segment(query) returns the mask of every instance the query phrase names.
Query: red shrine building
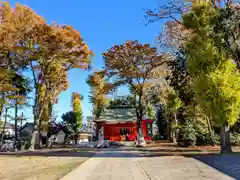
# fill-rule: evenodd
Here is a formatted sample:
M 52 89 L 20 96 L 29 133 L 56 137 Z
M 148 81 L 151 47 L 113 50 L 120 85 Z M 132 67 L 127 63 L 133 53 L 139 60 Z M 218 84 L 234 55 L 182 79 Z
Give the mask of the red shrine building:
M 131 108 L 118 108 L 114 109 L 105 109 L 101 116 L 97 119 L 94 120 L 94 121 L 96 125 L 96 129 L 97 131 L 102 128 L 103 128 L 103 132 L 104 140 L 108 140 L 112 142 L 117 141 L 135 141 L 137 137 L 137 126 L 136 122 L 137 120 L 136 116 L 135 109 Z M 146 140 L 152 140 L 152 122 L 154 122 L 150 119 L 144 119 L 142 120 L 142 124 L 141 126 L 145 141 Z

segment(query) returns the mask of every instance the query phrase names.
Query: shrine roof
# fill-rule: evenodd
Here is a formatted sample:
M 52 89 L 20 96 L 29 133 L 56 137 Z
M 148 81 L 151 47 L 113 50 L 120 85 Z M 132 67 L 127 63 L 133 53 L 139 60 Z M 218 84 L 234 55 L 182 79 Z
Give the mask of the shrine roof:
M 125 108 L 121 109 L 105 109 L 104 111 L 99 118 L 94 121 L 97 122 L 103 122 L 103 121 L 107 123 L 123 123 L 132 122 L 136 122 L 137 118 L 136 117 L 135 109 L 131 108 Z

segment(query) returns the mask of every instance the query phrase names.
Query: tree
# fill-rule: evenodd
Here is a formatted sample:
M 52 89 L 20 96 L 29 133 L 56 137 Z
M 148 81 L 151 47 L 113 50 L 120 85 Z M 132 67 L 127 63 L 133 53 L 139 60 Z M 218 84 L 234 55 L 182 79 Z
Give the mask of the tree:
M 191 12 L 183 16 L 183 23 L 185 27 L 191 29 L 193 32 L 188 43 L 185 44 L 185 49 L 188 62 L 189 73 L 193 79 L 192 82 L 192 86 L 196 96 L 196 101 L 200 106 L 205 114 L 210 116 L 216 126 L 221 127 L 220 139 L 221 141 L 221 152 L 231 152 L 231 146 L 229 134 L 229 126 L 234 125 L 239 115 L 240 101 L 240 92 L 239 90 L 240 74 L 228 53 L 214 37 L 213 39 L 215 33 L 212 30 L 217 27 L 217 21 L 220 15 L 220 10 L 209 4 L 201 4 L 194 7 Z
M 141 44 L 137 41 L 127 41 L 121 45 L 116 45 L 111 48 L 106 51 L 108 52 L 103 53 L 103 56 L 105 63 L 106 68 L 110 76 L 115 76 L 118 84 L 126 84 L 132 88 L 137 97 L 136 111 L 137 121 L 138 137 L 141 137 L 141 141 L 143 140 L 141 130 L 141 122 L 144 114 L 143 97 L 144 93 L 144 89 L 149 85 L 149 81 L 153 76 L 153 69 L 163 64 L 162 57 L 157 55 L 156 48 L 152 48 L 149 44 Z M 140 138 L 138 138 L 138 139 L 140 144 Z
M 81 104 L 81 100 L 83 100 L 83 96 L 78 93 L 74 92 L 73 94 L 72 92 L 72 106 L 73 110 L 71 110 L 75 113 L 76 117 L 76 123 L 75 125 L 77 129 L 75 130 L 80 130 L 78 129 L 82 127 L 83 114 Z
M 10 93 L 15 92 L 17 89 L 12 86 L 12 82 L 11 80 L 13 76 L 13 74 L 8 70 L 1 68 L 0 69 L 0 73 L 1 71 L 0 76 L 0 115 L 1 117 L 4 107 L 4 106 L 7 102 L 7 98 L 6 96 Z
M 40 128 L 39 124 L 44 105 L 49 97 L 55 91 L 61 80 L 61 76 L 56 72 L 54 68 L 59 65 L 64 72 L 72 68 L 76 68 L 85 69 L 89 68 L 91 52 L 83 41 L 78 31 L 69 26 L 51 25 L 46 24 L 43 18 L 34 13 L 30 8 L 17 4 L 14 10 L 13 10 L 8 3 L 3 3 L 1 10 L 2 18 L 0 39 L 2 43 L 1 44 L 3 48 L 1 49 L 4 60 L 2 64 L 10 64 L 14 62 L 21 64 L 21 66 L 29 69 L 32 74 L 34 91 L 34 104 L 33 108 L 34 120 L 35 125 L 30 148 L 34 149 L 37 132 Z M 40 137 L 38 138 L 37 146 L 39 144 Z M 11 61 L 6 57 L 10 57 Z M 44 91 L 42 95 L 40 91 Z
M 27 95 L 31 90 L 28 79 L 25 78 L 21 75 L 16 72 L 8 70 L 2 70 L 3 75 L 0 78 L 1 83 L 0 84 L 1 110 L 1 112 L 4 108 L 6 112 L 5 114 L 7 114 L 7 110 L 14 107 L 15 111 L 15 117 L 13 118 L 15 123 L 15 145 L 16 145 L 18 137 L 18 132 L 17 125 L 18 121 L 17 114 L 19 106 L 21 106 L 27 102 Z M 6 117 L 5 120 L 6 122 Z
M 106 96 L 109 92 L 115 88 L 115 85 L 112 84 L 108 82 L 108 81 L 107 77 L 106 79 L 107 71 L 103 70 L 104 71 L 96 71 L 91 75 L 88 76 L 87 83 L 90 87 L 91 88 L 90 92 L 89 99 L 93 106 L 93 114 L 95 119 L 99 118 L 104 108 L 108 101 L 108 99 Z
M 44 84 L 45 88 L 43 95 L 42 103 L 40 103 L 39 93 L 37 96 L 37 109 L 36 109 L 39 114 L 36 114 L 39 119 L 43 110 L 43 106 L 45 102 L 48 98 L 56 89 L 60 85 L 58 85 L 61 80 L 61 76 L 58 76 L 58 73 L 54 74 L 53 73 L 56 72 L 52 70 L 54 64 L 62 64 L 63 70 L 67 71 L 72 68 L 87 68 L 88 64 L 86 64 L 91 62 L 87 59 L 91 52 L 87 48 L 87 46 L 83 43 L 81 38 L 76 36 L 77 35 L 75 31 L 68 27 L 63 27 L 60 29 L 56 27 L 55 31 L 59 31 L 63 34 L 56 34 L 56 40 L 56 44 L 50 44 L 48 45 L 57 47 L 57 44 L 61 44 L 58 48 L 53 50 L 54 55 L 46 58 L 48 59 L 43 59 L 43 62 L 39 62 L 40 73 L 40 78 L 36 79 L 36 84 Z M 58 40 L 59 35 L 63 37 L 62 42 Z M 63 51 L 61 46 L 66 47 L 65 51 Z M 48 56 L 48 52 L 46 52 L 46 56 Z M 52 78 L 53 74 L 56 78 Z M 36 92 L 40 93 L 40 89 Z M 32 70 L 34 73 L 34 67 Z M 34 87 L 38 89 L 38 86 Z M 48 80 L 51 79 L 52 81 Z M 55 81 L 52 80 L 55 79 Z
M 160 34 L 157 39 L 157 45 L 160 52 L 167 54 L 166 63 L 164 68 L 166 72 L 163 76 L 161 73 L 159 77 L 167 79 L 168 85 L 172 87 L 183 103 L 187 106 L 192 104 L 193 98 L 193 92 L 190 86 L 190 82 L 191 80 L 187 68 L 187 61 L 183 45 L 187 41 L 188 37 L 191 33 L 191 30 L 184 27 L 179 17 L 180 17 L 190 11 L 195 2 L 189 3 L 191 1 L 186 1 L 172 0 L 165 5 L 161 5 L 157 8 L 153 10 L 146 10 L 145 18 L 149 24 L 150 23 L 164 19 L 168 19 L 164 25 L 164 29 Z M 159 71 L 157 68 L 156 70 L 158 73 Z
M 150 119 L 154 120 L 155 119 L 155 115 L 153 110 L 153 106 L 150 104 L 148 104 L 147 109 L 147 115 Z
M 183 15 L 190 11 L 192 8 L 200 3 L 205 3 L 210 4 L 215 8 L 220 8 L 222 4 L 222 6 L 228 6 L 233 4 L 239 2 L 239 0 L 183 0 L 169 0 L 168 3 L 164 4 L 165 5 L 160 5 L 156 8 L 152 10 L 153 9 L 145 9 L 145 20 L 147 21 L 147 25 L 148 24 L 164 19 L 171 19 L 178 23 L 179 24 L 181 24 L 181 21 L 179 20 L 179 16 Z
M 13 105 L 14 103 L 15 113 L 14 121 L 15 127 L 15 149 L 17 144 L 18 138 L 18 111 L 19 107 L 27 104 L 27 96 L 32 90 L 30 86 L 30 83 L 28 79 L 19 74 L 15 73 L 13 77 L 12 78 L 12 86 L 17 89 L 14 94 L 11 98 L 13 101 L 14 99 Z
M 182 106 L 182 102 L 181 101 L 178 97 L 177 95 L 172 92 L 173 93 L 169 93 L 167 97 L 167 105 L 166 107 L 170 114 L 170 116 L 174 115 L 174 123 L 172 123 L 176 126 L 174 127 L 178 126 L 179 122 L 178 121 L 178 114 L 179 110 Z M 174 131 L 172 135 L 173 142 L 176 143 L 177 132 L 175 127 L 174 130 Z
M 5 112 L 4 123 L 2 124 L 1 122 L 2 127 L 0 128 L 2 128 L 1 137 L 1 141 L 0 145 L 4 144 L 3 143 L 5 132 L 6 125 L 7 123 L 8 111 L 10 107 L 5 107 Z
M 239 10 L 240 4 L 238 3 L 234 4 L 233 2 L 233 4 L 225 6 L 225 7 L 220 9 L 220 16 L 219 16 L 216 24 L 217 24 L 216 28 L 214 28 L 214 33 L 215 31 L 216 35 L 212 37 L 227 51 L 229 56 L 236 62 L 238 68 L 240 68 L 240 42 L 239 44 L 240 36 L 239 28 L 240 14 L 240 8 Z M 222 40 L 219 39 L 221 36 Z
M 43 106 L 43 112 L 39 122 L 39 131 L 47 133 L 49 124 L 52 121 L 53 107 L 58 101 L 59 94 L 64 91 L 67 90 L 68 86 L 67 71 L 63 68 L 61 64 L 55 63 L 57 64 L 52 64 L 53 68 L 52 66 L 51 73 L 55 75 L 53 76 L 48 76 L 48 77 L 45 82 L 46 83 L 52 84 L 55 88 L 55 90 L 53 89 L 50 91 L 49 91 L 47 99 L 46 98 L 45 103 Z M 40 95 L 40 99 L 42 99 L 43 101 L 44 95 L 44 90 L 45 84 L 42 84 L 42 88 Z
M 79 128 L 78 116 L 75 112 L 71 111 L 68 112 L 62 115 L 63 122 L 68 126 L 72 128 L 74 132 L 75 136 L 74 134 L 75 143 L 77 143 L 77 135 Z
M 198 104 L 195 101 L 195 95 L 191 85 L 192 78 L 188 71 L 188 63 L 184 47 L 184 43 L 188 42 L 192 32 L 192 29 L 186 28 L 183 24 L 181 17 L 191 11 L 192 7 L 198 5 L 199 1 L 182 1 L 174 0 L 169 2 L 165 5 L 161 5 L 157 8 L 153 10 L 146 10 L 146 15 L 145 17 L 148 23 L 150 23 L 161 20 L 166 18 L 168 22 L 166 22 L 162 33 L 158 36 L 157 42 L 158 48 L 160 52 L 167 54 L 166 62 L 165 66 L 166 72 L 164 75 L 160 74 L 160 78 L 165 78 L 169 86 L 173 88 L 174 92 L 182 102 L 182 108 L 179 109 L 177 113 L 179 117 L 180 124 L 185 124 L 188 119 L 196 119 L 198 124 L 202 125 L 203 119 L 207 125 L 209 131 L 213 136 L 214 132 L 212 128 L 213 124 L 209 115 L 209 114 L 200 113 L 201 111 Z M 223 2 L 215 1 L 209 1 L 213 6 L 215 8 L 219 8 L 219 4 L 223 4 Z M 225 1 L 226 6 L 230 5 L 233 2 Z M 193 109 L 196 114 L 192 113 L 188 109 Z M 156 90 L 158 85 L 154 83 L 155 88 Z M 220 28 L 216 28 L 216 30 L 221 31 Z M 157 71 L 156 75 L 158 75 L 158 69 L 155 70 Z M 169 108 L 165 107 L 165 111 Z M 197 108 L 200 111 L 196 111 Z M 226 37 L 224 35 L 223 39 Z M 157 92 L 161 92 L 160 90 Z

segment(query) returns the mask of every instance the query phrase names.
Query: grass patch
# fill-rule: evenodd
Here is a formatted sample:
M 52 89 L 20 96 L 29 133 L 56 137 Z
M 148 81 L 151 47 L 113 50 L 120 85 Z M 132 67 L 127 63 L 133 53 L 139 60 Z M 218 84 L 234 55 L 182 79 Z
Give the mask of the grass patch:
M 0 156 L 0 180 L 58 180 L 65 175 L 80 165 L 88 159 L 88 157 L 58 157 L 26 156 L 18 157 L 14 156 Z

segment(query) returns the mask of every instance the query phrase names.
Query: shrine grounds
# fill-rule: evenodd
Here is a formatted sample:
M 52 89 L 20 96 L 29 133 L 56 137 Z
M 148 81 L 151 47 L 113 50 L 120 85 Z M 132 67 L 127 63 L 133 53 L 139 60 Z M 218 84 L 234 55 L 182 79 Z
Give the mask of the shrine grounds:
M 221 180 L 240 179 L 240 147 L 233 147 L 234 153 L 225 155 L 219 155 L 219 146 L 209 147 L 196 147 L 182 148 L 169 144 L 157 144 L 149 146 L 145 148 L 125 147 L 114 147 L 103 149 L 77 148 L 70 147 L 66 148 L 43 149 L 31 152 L 0 153 L 0 180 L 36 180 L 40 179 L 49 180 L 72 180 L 76 179 L 87 180 L 117 180 L 123 179 L 130 180 L 134 179 L 138 180 L 145 179 L 157 180 L 196 179 L 212 179 Z

